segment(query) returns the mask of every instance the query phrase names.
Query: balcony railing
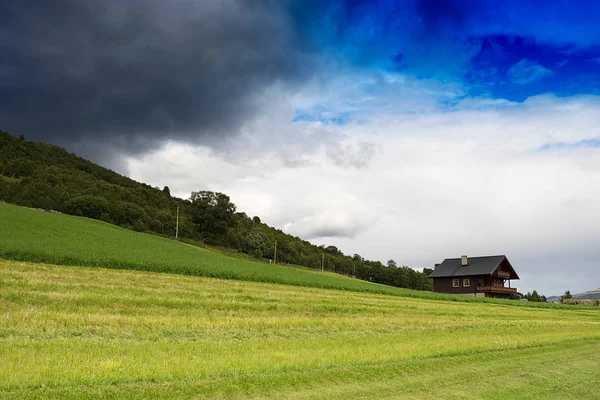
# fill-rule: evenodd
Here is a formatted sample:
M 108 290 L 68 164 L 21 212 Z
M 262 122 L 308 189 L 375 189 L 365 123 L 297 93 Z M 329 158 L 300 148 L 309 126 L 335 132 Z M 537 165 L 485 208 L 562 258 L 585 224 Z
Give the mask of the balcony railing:
M 477 287 L 478 292 L 479 291 L 486 292 L 492 292 L 511 293 L 516 293 L 518 289 L 514 288 L 510 288 L 498 286 L 481 286 Z

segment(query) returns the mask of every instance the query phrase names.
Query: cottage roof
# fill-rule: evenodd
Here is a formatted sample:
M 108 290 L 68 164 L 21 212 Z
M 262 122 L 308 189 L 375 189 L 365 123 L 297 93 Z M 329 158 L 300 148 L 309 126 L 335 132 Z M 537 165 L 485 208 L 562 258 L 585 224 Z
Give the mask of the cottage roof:
M 511 279 L 520 279 L 505 255 L 497 255 L 495 256 L 473 257 L 468 257 L 468 262 L 466 266 L 462 266 L 461 258 L 456 258 L 446 259 L 428 276 L 431 278 L 455 277 L 481 275 L 492 275 L 497 268 L 504 262 L 506 262 L 507 268 L 510 271 Z

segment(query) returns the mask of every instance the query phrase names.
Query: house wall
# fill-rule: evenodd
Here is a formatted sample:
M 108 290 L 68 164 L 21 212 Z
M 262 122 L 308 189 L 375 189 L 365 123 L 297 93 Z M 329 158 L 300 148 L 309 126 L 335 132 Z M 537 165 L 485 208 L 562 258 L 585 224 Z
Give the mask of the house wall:
M 433 278 L 433 284 L 434 292 L 448 293 L 461 294 L 472 294 L 477 293 L 477 276 L 464 276 L 466 277 L 452 278 Z M 470 287 L 463 287 L 463 278 L 470 278 L 471 282 Z M 452 279 L 460 279 L 460 287 L 456 288 L 452 286 Z

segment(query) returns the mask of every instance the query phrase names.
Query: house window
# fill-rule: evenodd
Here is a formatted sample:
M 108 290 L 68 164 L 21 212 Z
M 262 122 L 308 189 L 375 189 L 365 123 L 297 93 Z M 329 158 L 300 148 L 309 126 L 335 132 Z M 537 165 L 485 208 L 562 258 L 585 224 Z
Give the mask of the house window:
M 453 279 L 452 282 L 452 287 L 460 287 L 460 280 L 458 279 Z
M 482 287 L 483 285 L 483 280 L 484 279 L 480 278 L 477 281 L 477 285 L 478 287 Z
M 463 287 L 470 287 L 470 278 L 464 278 L 463 281 Z

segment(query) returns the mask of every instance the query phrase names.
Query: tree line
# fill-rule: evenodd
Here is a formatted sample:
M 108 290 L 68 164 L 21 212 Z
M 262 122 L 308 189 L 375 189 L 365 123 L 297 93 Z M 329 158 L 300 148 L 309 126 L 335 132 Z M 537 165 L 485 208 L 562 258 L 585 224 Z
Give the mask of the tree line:
M 194 243 L 228 248 L 261 260 L 273 260 L 275 256 L 275 242 L 277 247 L 277 262 L 334 272 L 382 284 L 421 290 L 432 290 L 431 280 L 427 277 L 431 269 L 419 272 L 405 266 L 398 267 L 392 259 L 385 264 L 378 261 L 367 260 L 358 254 L 347 255 L 334 246 L 318 246 L 263 223 L 258 215 L 251 217 L 237 210 L 236 206 L 226 194 L 208 191 L 193 191 L 188 199 L 182 199 L 172 196 L 168 187 L 158 188 L 138 182 L 68 152 L 60 147 L 25 140 L 0 131 L 0 200 L 29 207 L 46 209 L 100 220 L 141 232 L 147 232 L 174 237 L 176 228 L 176 211 L 179 207 L 178 237 Z
M 541 302 L 546 303 L 547 299 L 545 295 L 541 295 L 536 291 L 538 290 L 534 290 L 531 292 L 526 293 L 528 294 L 523 295 L 523 298 L 526 299 L 531 302 Z

